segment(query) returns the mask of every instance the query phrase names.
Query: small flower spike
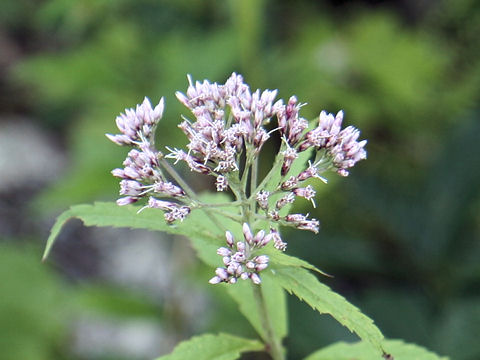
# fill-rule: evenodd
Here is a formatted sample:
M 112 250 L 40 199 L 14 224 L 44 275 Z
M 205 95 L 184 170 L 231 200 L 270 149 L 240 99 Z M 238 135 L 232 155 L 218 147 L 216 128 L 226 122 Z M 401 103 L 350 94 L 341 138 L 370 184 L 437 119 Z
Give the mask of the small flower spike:
M 116 124 L 121 133 L 118 135 L 106 134 L 107 137 L 118 145 L 135 147 L 128 154 L 123 164 L 124 168 L 113 169 L 112 174 L 120 179 L 120 195 L 125 196 L 117 200 L 117 205 L 124 206 L 134 203 L 145 197 L 150 196 L 146 207 L 163 209 L 165 220 L 169 223 L 178 220 L 183 221 L 192 209 L 187 206 L 182 206 L 176 203 L 159 200 L 151 196 L 174 198 L 182 198 L 186 195 L 183 189 L 169 181 L 165 178 L 160 166 L 160 160 L 164 155 L 154 147 L 155 129 L 163 114 L 164 108 L 164 98 L 153 108 L 148 98 L 145 98 L 143 102 L 134 109 L 128 109 L 116 118 Z
M 217 249 L 217 254 L 221 256 L 224 266 L 220 267 L 215 270 L 215 276 L 210 279 L 208 283 L 215 284 L 223 282 L 232 284 L 237 282 L 238 279 L 245 280 L 249 279 L 255 284 L 261 284 L 261 279 L 258 273 L 268 268 L 269 257 L 265 255 L 256 255 L 256 251 L 267 245 L 272 238 L 276 241 L 275 237 L 279 235 L 273 229 L 267 236 L 262 229 L 254 235 L 251 230 L 248 224 L 244 223 L 242 227 L 244 240 L 240 241 L 235 244 L 234 237 L 230 232 L 226 231 L 226 241 L 227 247 L 221 247 Z
M 310 131 L 305 135 L 305 139 L 298 149 L 302 151 L 314 146 L 317 150 L 325 149 L 328 157 L 329 157 L 333 167 L 340 176 L 348 176 L 349 172 L 347 169 L 351 168 L 360 160 L 366 159 L 367 155 L 364 148 L 367 142 L 366 140 L 358 142 L 357 140 L 360 134 L 359 130 L 351 125 L 341 131 L 341 126 L 344 115 L 343 111 L 339 111 L 336 115 L 322 111 L 319 117 L 319 123 L 318 127 Z
M 153 109 L 149 99 L 145 97 L 143 104 L 137 105 L 136 109 L 128 109 L 116 118 L 116 123 L 118 128 L 122 134 L 117 135 L 107 134 L 106 135 L 110 140 L 122 146 L 126 145 L 129 146 L 136 144 L 147 143 L 153 140 L 155 129 L 160 119 L 162 118 L 164 109 L 164 100 L 162 96 L 159 103 Z

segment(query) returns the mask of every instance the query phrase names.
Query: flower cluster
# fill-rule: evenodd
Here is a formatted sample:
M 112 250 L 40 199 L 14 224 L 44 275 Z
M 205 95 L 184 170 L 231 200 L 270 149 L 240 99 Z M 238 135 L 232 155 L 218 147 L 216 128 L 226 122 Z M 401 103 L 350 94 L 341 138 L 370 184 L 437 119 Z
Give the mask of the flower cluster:
M 215 272 L 217 275 L 210 279 L 210 284 L 217 284 L 221 282 L 231 283 L 232 284 L 237 282 L 238 278 L 245 280 L 250 279 L 255 284 L 261 283 L 261 279 L 258 273 L 268 267 L 269 258 L 265 255 L 255 256 L 256 250 L 260 249 L 267 245 L 274 237 L 277 232 L 273 231 L 266 235 L 264 230 L 260 230 L 257 234 L 253 235 L 248 224 L 244 222 L 243 229 L 244 241 L 240 241 L 235 244 L 234 237 L 228 230 L 226 233 L 226 242 L 228 247 L 221 247 L 217 250 L 217 254 L 223 257 L 224 267 L 217 268 Z
M 255 283 L 260 283 L 259 272 L 268 266 L 268 257 L 257 252 L 271 241 L 275 248 L 285 252 L 287 246 L 276 229 L 280 226 L 288 226 L 317 233 L 319 229 L 319 221 L 300 213 L 290 213 L 290 205 L 299 198 L 310 201 L 315 208 L 315 190 L 307 181 L 318 179 L 326 183 L 321 174 L 331 169 L 342 176 L 348 176 L 350 170 L 357 162 L 366 158 L 366 140 L 358 141 L 360 131 L 352 126 L 342 129 L 344 113 L 340 111 L 335 115 L 321 111 L 316 128 L 309 127 L 309 122 L 299 115 L 303 105 L 292 95 L 286 103 L 281 99 L 276 100 L 277 90 L 251 91 L 240 75 L 233 73 L 224 84 L 194 81 L 188 76 L 189 85 L 186 93 L 176 92 L 177 99 L 193 114 L 191 119 L 184 117 L 178 128 L 186 135 L 188 142 L 185 149 L 167 148 L 168 152 L 165 156 L 154 147 L 155 129 L 163 114 L 164 105 L 163 97 L 154 109 L 147 98 L 135 109 L 128 109 L 116 119 L 121 135 L 106 134 L 110 140 L 120 145 L 133 147 L 123 164 L 125 168 L 112 170 L 114 176 L 121 178 L 119 205 L 131 204 L 148 195 L 146 207 L 162 209 L 166 222 L 183 221 L 193 210 L 202 208 L 202 204 L 165 158 L 185 163 L 191 171 L 211 176 L 215 179 L 214 185 L 217 191 L 232 191 L 240 210 L 230 216 L 243 224 L 244 241 L 234 243 L 233 235 L 227 231 L 227 247 L 220 247 L 217 253 L 223 257 L 224 267 L 217 268 L 215 277 L 211 279 L 211 283 L 227 282 L 232 284 L 239 279 L 250 279 Z M 281 139 L 276 160 L 263 180 L 258 178 L 259 157 L 264 144 L 274 135 Z M 269 225 L 270 231 L 267 236 L 264 230 L 259 230 L 254 237 L 247 222 L 259 224 L 259 220 Z M 305 151 L 311 160 L 306 164 L 301 163 L 298 156 Z M 210 212 L 223 205 L 208 204 Z M 165 170 L 177 184 L 166 179 Z M 279 179 L 277 183 L 272 185 L 272 178 Z M 221 216 L 226 214 L 218 209 Z
M 159 200 L 155 197 L 181 198 L 186 196 L 184 190 L 168 181 L 161 170 L 160 161 L 162 153 L 155 149 L 154 142 L 155 129 L 163 114 L 164 102 L 163 97 L 154 109 L 147 97 L 141 105 L 137 105 L 136 109 L 126 109 L 124 114 L 117 117 L 116 124 L 121 133 L 116 135 L 106 134 L 109 139 L 121 146 L 129 146 L 134 147 L 128 154 L 123 164 L 124 168 L 113 169 L 112 174 L 116 177 L 121 178 L 120 185 L 120 195 L 125 196 L 117 200 L 118 205 L 127 205 L 136 202 L 143 197 L 149 196 L 147 207 L 159 208 L 165 211 L 165 220 L 170 223 L 176 220 L 183 220 L 190 212 L 190 208 L 173 202 L 167 202 Z
M 356 142 L 360 134 L 359 130 L 350 125 L 341 131 L 341 126 L 344 116 L 343 111 L 339 111 L 336 116 L 322 111 L 319 117 L 319 126 L 307 133 L 304 141 L 300 147 L 301 151 L 313 146 L 318 150 L 325 149 L 332 162 L 333 167 L 336 168 L 338 173 L 343 176 L 348 176 L 349 173 L 347 169 L 353 167 L 355 163 L 366 158 L 366 151 L 363 149 L 367 142 L 366 140 Z
M 207 81 L 193 83 L 192 79 L 188 77 L 190 84 L 185 95 L 177 91 L 176 96 L 194 115 L 195 121 L 184 120 L 179 126 L 189 140 L 187 153 L 182 150 L 173 149 L 166 157 L 185 162 L 192 171 L 214 175 L 217 179 L 217 191 L 225 190 L 229 180 L 223 175 L 240 170 L 240 157 L 244 147 L 253 149 L 252 153 L 258 155 L 263 145 L 270 136 L 263 126 L 268 123 L 271 117 L 275 115 L 281 105 L 281 100 L 273 104 L 277 91 L 266 90 L 261 93 L 259 89 L 252 94 L 240 75 L 234 73 L 224 85 L 212 84 Z

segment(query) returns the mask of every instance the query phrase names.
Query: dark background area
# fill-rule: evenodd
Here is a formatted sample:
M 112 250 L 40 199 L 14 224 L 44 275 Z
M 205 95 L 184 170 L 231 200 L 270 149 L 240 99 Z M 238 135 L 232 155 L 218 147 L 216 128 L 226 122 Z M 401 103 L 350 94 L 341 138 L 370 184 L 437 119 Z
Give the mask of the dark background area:
M 179 340 L 207 331 L 228 331 L 242 336 L 254 333 L 222 292 L 207 285 L 211 272 L 197 262 L 185 239 L 139 231 L 87 228 L 73 221 L 63 232 L 48 263 L 40 263 L 42 249 L 55 216 L 73 204 L 116 199 L 118 184 L 109 171 L 122 163 L 125 153 L 103 137 L 105 132 L 115 132 L 114 118 L 126 107 L 132 107 L 148 95 L 153 103 L 166 96 L 166 112 L 158 128 L 158 146 L 181 146 L 186 142 L 176 125 L 185 111 L 175 98 L 175 90 L 186 91 L 188 72 L 195 79 L 222 82 L 234 71 L 241 73 L 252 88 L 278 88 L 281 99 L 295 94 L 305 105 L 302 116 L 314 120 L 323 108 L 331 112 L 346 111 L 346 124 L 358 127 L 367 141 L 368 160 L 357 164 L 347 179 L 328 174 L 329 184 L 317 186 L 317 207 L 311 215 L 321 220 L 322 228 L 318 235 L 285 230 L 289 254 L 300 256 L 335 277 L 322 279 L 373 318 L 388 338 L 403 338 L 459 360 L 480 359 L 480 177 L 480 40 L 480 2 L 475 0 L 441 1 L 396 1 L 150 0 L 48 0 L 3 0 L 0 12 L 0 280 L 0 359 L 14 359 L 150 359 L 169 351 Z M 320 317 L 306 305 L 290 297 L 290 336 L 286 341 L 290 359 L 298 359 L 333 341 L 355 339 L 328 317 Z M 206 181 L 186 172 L 196 189 L 208 189 Z

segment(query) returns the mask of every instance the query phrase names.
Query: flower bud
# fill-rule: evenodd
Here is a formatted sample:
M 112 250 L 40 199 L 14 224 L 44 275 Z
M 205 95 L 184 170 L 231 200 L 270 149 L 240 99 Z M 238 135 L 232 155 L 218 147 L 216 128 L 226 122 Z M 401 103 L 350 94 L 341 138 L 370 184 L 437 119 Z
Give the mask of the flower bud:
M 250 277 L 253 283 L 257 285 L 261 283 L 261 279 L 258 274 L 254 273 L 252 273 Z

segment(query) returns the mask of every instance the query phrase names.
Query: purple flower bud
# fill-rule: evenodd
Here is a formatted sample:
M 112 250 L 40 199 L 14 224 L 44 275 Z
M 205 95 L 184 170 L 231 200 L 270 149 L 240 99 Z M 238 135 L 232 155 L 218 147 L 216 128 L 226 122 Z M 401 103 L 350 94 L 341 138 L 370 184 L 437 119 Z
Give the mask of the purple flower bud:
M 252 260 L 258 264 L 265 264 L 269 262 L 269 257 L 266 255 L 259 255 L 261 256 L 257 256 Z
M 253 144 L 255 148 L 255 153 L 259 153 L 263 145 L 270 137 L 269 133 L 262 128 L 258 128 L 256 132 L 253 140 Z
M 284 158 L 284 160 L 281 171 L 282 176 L 286 175 L 288 172 L 294 161 L 294 160 L 298 158 L 298 154 L 296 150 L 292 147 L 288 146 L 286 150 L 283 152 Z
M 185 206 L 181 206 L 181 207 L 176 204 L 172 207 L 170 211 L 164 214 L 164 216 L 165 220 L 169 223 L 171 223 L 177 220 L 180 220 L 181 222 L 188 216 L 191 211 L 190 207 Z
M 252 233 L 248 224 L 244 222 L 242 227 L 245 240 L 250 244 L 252 243 L 253 237 Z
M 272 240 L 273 236 L 271 233 L 269 234 L 267 234 L 259 245 L 259 247 L 263 247 L 265 246 Z
M 185 192 L 179 187 L 169 182 L 158 181 L 154 183 L 152 187 L 154 192 L 159 193 L 165 194 L 169 196 L 176 197 L 181 197 L 185 196 Z
M 237 242 L 237 248 L 238 252 L 244 252 L 246 247 L 244 242 Z
M 137 105 L 135 109 L 126 109 L 124 113 L 120 114 L 116 119 L 116 123 L 118 128 L 122 134 L 117 135 L 107 134 L 105 135 L 114 142 L 120 145 L 132 145 L 146 141 L 149 148 L 151 145 L 151 141 L 154 134 L 155 127 L 163 115 L 164 105 L 163 97 L 157 106 L 153 110 L 149 98 L 144 98 L 143 104 Z
M 294 193 L 290 192 L 289 192 L 276 202 L 276 209 L 280 210 L 281 209 L 286 205 L 294 202 L 295 198 L 295 197 Z
M 267 268 L 268 267 L 268 263 L 261 263 L 263 264 L 259 264 L 255 266 L 255 270 L 258 272 L 259 272 Z
M 255 236 L 253 239 L 253 244 L 257 245 L 260 244 L 265 236 L 265 232 L 264 230 L 260 230 Z
M 314 200 L 316 193 L 312 186 L 310 185 L 306 186 L 308 187 L 302 188 L 297 188 L 292 190 L 295 195 L 305 198 L 306 200 L 310 200 L 312 202 L 314 209 L 316 206 Z
M 232 252 L 231 251 L 230 249 L 223 247 L 221 247 L 217 249 L 217 254 L 223 257 L 230 256 Z
M 223 281 L 222 280 L 220 277 L 216 276 L 212 277 L 209 281 L 210 284 L 218 284 Z
M 178 205 L 172 202 L 161 200 L 159 200 L 153 197 L 150 197 L 148 201 L 148 207 L 153 208 L 157 208 L 166 211 L 170 211 L 175 207 Z
M 293 222 L 297 223 L 299 222 L 306 221 L 307 219 L 307 217 L 305 215 L 301 214 L 289 214 L 284 218 L 289 222 Z
M 122 135 L 105 134 L 108 139 L 117 144 L 121 146 L 128 146 L 133 144 L 131 137 L 122 134 Z
M 247 280 L 249 277 L 249 273 L 245 272 L 242 272 L 240 276 L 242 280 Z
M 236 276 L 240 276 L 243 271 L 244 271 L 243 266 L 238 266 L 236 269 L 235 274 Z
M 274 241 L 274 247 L 279 250 L 284 251 L 286 250 L 287 244 L 288 243 L 283 242 L 278 231 L 272 228 L 269 230 L 271 231 L 269 235 L 271 235 Z
M 218 277 L 223 280 L 226 280 L 228 277 L 229 276 L 226 269 L 224 268 L 220 268 L 220 267 L 216 269 L 215 272 Z
M 319 175 L 319 171 L 318 167 L 322 161 L 321 159 L 320 161 L 314 164 L 312 164 L 310 160 L 309 163 L 309 167 L 298 175 L 297 179 L 299 180 L 297 181 L 302 181 L 306 180 L 310 178 L 317 178 L 324 182 L 325 183 L 327 183 L 327 180 Z
M 232 260 L 239 263 L 244 262 L 246 258 L 245 255 L 246 254 L 242 251 L 239 251 L 232 255 Z
M 120 195 L 124 195 L 137 196 L 141 194 L 143 190 L 143 188 L 142 184 L 136 181 L 132 180 L 122 180 L 120 183 Z
M 261 279 L 258 274 L 254 273 L 253 272 L 250 276 L 251 279 L 254 284 L 259 285 L 261 283 Z
M 124 170 L 124 174 L 127 178 L 134 179 L 140 179 L 141 177 L 139 173 L 134 168 L 130 167 L 126 167 Z
M 137 202 L 139 199 L 135 197 L 129 196 L 121 198 L 116 201 L 117 205 L 122 206 L 131 204 Z
M 240 265 L 237 263 L 232 261 L 227 267 L 227 269 L 226 269 L 229 274 L 235 274 L 235 273 Z
M 123 169 L 117 168 L 111 171 L 111 172 L 114 177 L 125 178 L 126 174 L 125 176 L 125 171 Z
M 293 223 L 296 228 L 303 230 L 307 230 L 311 231 L 315 233 L 318 233 L 319 229 L 319 221 L 315 219 L 308 219 L 305 215 L 301 214 L 290 214 L 285 217 L 285 221 Z
M 284 190 L 290 190 L 297 186 L 298 184 L 298 179 L 294 176 L 290 176 L 289 179 L 288 179 L 281 184 L 281 189 Z
M 229 231 L 226 231 L 225 236 L 226 234 L 226 241 L 229 247 L 232 248 L 234 244 L 234 238 L 233 234 Z

